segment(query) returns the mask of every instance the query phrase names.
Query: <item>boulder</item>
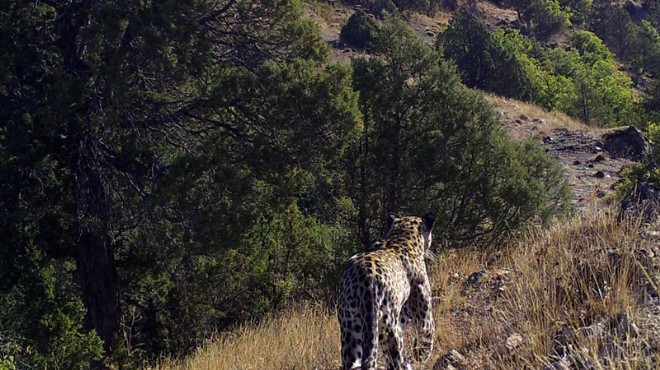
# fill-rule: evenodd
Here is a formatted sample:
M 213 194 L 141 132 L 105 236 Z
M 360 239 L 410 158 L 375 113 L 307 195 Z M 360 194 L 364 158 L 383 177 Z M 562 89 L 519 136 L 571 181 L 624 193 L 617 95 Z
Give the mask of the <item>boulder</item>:
M 608 152 L 611 158 L 626 158 L 635 161 L 641 161 L 647 154 L 646 145 L 646 141 L 641 131 L 634 126 L 630 126 L 625 129 L 619 129 L 611 131 L 603 135 L 603 149 Z
M 450 350 L 437 361 L 433 367 L 433 370 L 464 370 L 468 368 L 468 364 L 466 358 L 462 354 L 455 350 Z

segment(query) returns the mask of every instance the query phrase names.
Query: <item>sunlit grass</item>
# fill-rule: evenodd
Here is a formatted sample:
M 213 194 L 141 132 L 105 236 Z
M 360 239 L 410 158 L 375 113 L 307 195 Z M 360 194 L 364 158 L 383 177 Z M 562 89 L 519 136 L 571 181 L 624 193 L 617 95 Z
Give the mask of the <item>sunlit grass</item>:
M 436 345 L 431 360 L 415 368 L 433 368 L 435 361 L 448 351 L 454 349 L 465 355 L 470 369 L 540 369 L 557 359 L 552 357 L 554 335 L 564 327 L 579 328 L 605 321 L 620 312 L 627 312 L 634 322 L 645 313 L 639 302 L 641 289 L 656 271 L 649 271 L 648 263 L 639 257 L 639 251 L 650 248 L 652 242 L 643 235 L 640 225 L 619 223 L 609 210 L 594 211 L 582 217 L 558 223 L 548 229 L 532 231 L 504 245 L 487 250 L 451 250 L 438 253 L 438 262 L 431 268 L 436 328 Z M 247 324 L 229 333 L 220 334 L 216 340 L 182 361 L 164 361 L 159 368 L 164 370 L 185 369 L 339 369 L 339 330 L 333 307 L 304 305 L 267 317 L 257 324 Z M 660 362 L 660 357 L 649 336 L 658 334 L 643 330 L 640 336 L 630 338 L 616 350 L 624 354 L 614 359 L 602 356 L 604 338 L 576 336 L 570 344 L 577 350 L 574 360 L 588 364 L 595 369 L 650 369 Z M 463 292 L 465 280 L 472 272 L 486 270 L 486 275 L 474 289 Z M 523 338 L 522 345 L 513 349 L 507 348 L 504 341 L 515 332 Z

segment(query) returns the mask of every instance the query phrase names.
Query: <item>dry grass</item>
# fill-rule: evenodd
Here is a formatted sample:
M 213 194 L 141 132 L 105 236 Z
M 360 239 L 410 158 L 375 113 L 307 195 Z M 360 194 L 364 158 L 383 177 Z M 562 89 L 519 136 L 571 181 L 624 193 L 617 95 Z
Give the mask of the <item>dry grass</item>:
M 599 129 L 588 126 L 580 121 L 570 117 L 563 113 L 555 111 L 547 111 L 536 105 L 508 98 L 504 98 L 487 92 L 482 92 L 485 98 L 492 104 L 494 108 L 503 117 L 503 122 L 508 128 L 514 138 L 521 139 L 535 138 L 539 139 L 549 134 L 555 129 L 562 128 L 578 131 L 588 131 L 598 133 Z
M 499 355 L 494 361 L 499 369 L 519 368 L 524 364 L 538 369 L 550 361 L 548 356 L 553 354 L 553 337 L 564 328 L 577 329 L 597 324 L 610 323 L 616 314 L 624 312 L 633 318 L 645 315 L 646 307 L 639 304 L 644 288 L 653 283 L 650 278 L 657 266 L 647 253 L 654 249 L 653 241 L 646 236 L 640 225 L 618 223 L 612 213 L 607 211 L 591 211 L 584 219 L 558 224 L 547 230 L 543 230 L 524 238 L 511 246 L 502 263 L 511 266 L 513 277 L 496 315 L 509 334 L 515 332 L 522 335 L 526 343 L 520 350 Z M 573 355 L 578 363 L 589 363 L 596 368 L 621 369 L 651 369 L 650 360 L 660 365 L 660 354 L 648 345 L 658 333 L 646 331 L 646 337 L 624 338 L 614 343 L 624 355 L 616 361 L 608 357 L 601 356 L 607 337 L 585 337 L 578 335 L 570 340 L 570 344 L 578 350 Z
M 571 327 L 578 333 L 581 327 L 607 322 L 617 313 L 626 312 L 640 328 L 640 336 L 625 336 L 610 343 L 606 337 L 586 337 L 577 334 L 567 342 L 574 348 L 573 360 L 597 369 L 651 369 L 660 364 L 658 341 L 659 314 L 639 302 L 641 294 L 656 271 L 649 251 L 656 247 L 639 225 L 618 224 L 611 212 L 594 210 L 579 218 L 559 223 L 548 229 L 532 231 L 502 247 L 487 251 L 468 250 L 448 251 L 439 254 L 437 264 L 432 267 L 432 282 L 437 333 L 434 353 L 427 363 L 415 367 L 430 369 L 443 354 L 454 349 L 466 356 L 466 369 L 540 369 L 553 361 L 553 338 L 558 331 Z M 268 317 L 259 324 L 245 326 L 226 334 L 182 362 L 166 361 L 158 369 L 338 369 L 340 364 L 338 327 L 333 311 L 319 306 L 306 306 Z M 480 270 L 486 271 L 481 280 L 472 285 L 464 285 L 469 275 Z M 507 339 L 515 333 L 521 335 L 522 343 L 514 347 L 505 345 Z M 602 356 L 603 348 L 613 348 L 618 354 L 614 357 Z
M 339 349 L 339 327 L 334 315 L 323 307 L 306 305 L 297 309 L 283 312 L 264 318 L 260 324 L 247 324 L 230 333 L 222 333 L 217 340 L 200 349 L 196 354 L 182 361 L 167 360 L 157 368 L 163 370 L 189 370 L 234 369 L 238 370 L 287 369 L 325 369 L 336 368 L 340 366 Z

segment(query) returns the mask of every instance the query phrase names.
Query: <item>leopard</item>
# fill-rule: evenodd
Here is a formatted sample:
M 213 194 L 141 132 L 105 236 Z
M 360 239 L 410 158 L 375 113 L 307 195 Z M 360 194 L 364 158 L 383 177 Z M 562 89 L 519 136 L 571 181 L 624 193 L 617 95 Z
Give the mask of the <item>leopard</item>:
M 413 216 L 400 217 L 393 212 L 386 215 L 386 231 L 383 239 L 379 240 L 369 251 L 354 255 L 348 261 L 343 272 L 337 310 L 340 329 L 342 366 L 343 370 L 376 370 L 378 349 L 384 354 L 387 370 L 413 369 L 413 361 L 424 362 L 429 358 L 433 348 L 435 332 L 435 324 L 432 311 L 432 295 L 425 259 L 432 242 L 432 228 L 437 220 L 432 212 L 421 217 Z M 415 337 L 411 357 L 406 349 L 404 333 L 413 328 L 411 337 Z

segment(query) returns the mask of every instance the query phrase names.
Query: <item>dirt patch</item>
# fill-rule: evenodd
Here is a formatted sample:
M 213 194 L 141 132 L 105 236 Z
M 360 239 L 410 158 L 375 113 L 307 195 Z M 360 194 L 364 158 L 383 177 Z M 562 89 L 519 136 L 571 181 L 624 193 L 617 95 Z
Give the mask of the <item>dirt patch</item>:
M 434 45 L 438 34 L 447 26 L 452 17 L 451 13 L 441 11 L 432 16 L 416 13 L 408 13 L 405 18 L 411 28 L 424 39 L 425 42 L 430 45 Z
M 560 113 L 548 112 L 536 106 L 510 99 L 487 95 L 488 100 L 492 103 L 497 112 L 504 127 L 515 140 L 533 140 L 539 142 L 553 158 L 557 160 L 565 169 L 567 179 L 572 187 L 574 195 L 571 203 L 580 209 L 595 203 L 606 203 L 614 194 L 613 185 L 621 179 L 621 170 L 634 164 L 637 159 L 633 160 L 623 156 L 611 155 L 604 144 L 608 138 L 622 129 L 603 129 L 589 127 Z
M 502 8 L 488 1 L 480 1 L 477 6 L 481 20 L 490 28 L 509 28 L 514 26 L 518 21 L 518 16 L 515 10 L 511 9 Z

